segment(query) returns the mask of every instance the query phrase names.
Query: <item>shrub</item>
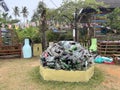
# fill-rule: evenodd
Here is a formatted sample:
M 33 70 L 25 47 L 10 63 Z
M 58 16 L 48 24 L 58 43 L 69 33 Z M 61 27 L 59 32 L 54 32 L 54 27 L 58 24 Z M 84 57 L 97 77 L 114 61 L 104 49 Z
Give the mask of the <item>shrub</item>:
M 64 33 L 63 32 L 59 33 L 61 32 L 53 32 L 52 30 L 48 30 L 46 33 L 47 40 L 50 41 L 57 42 L 55 41 L 68 40 L 72 40 L 73 39 L 72 35 L 72 31 L 68 31 Z
M 20 29 L 16 30 L 17 33 L 19 38 L 20 42 L 23 42 L 24 38 L 28 37 L 29 38 L 34 42 L 32 43 L 37 43 L 41 42 L 39 30 L 38 32 L 38 28 L 34 27 L 28 27 L 30 28 Z

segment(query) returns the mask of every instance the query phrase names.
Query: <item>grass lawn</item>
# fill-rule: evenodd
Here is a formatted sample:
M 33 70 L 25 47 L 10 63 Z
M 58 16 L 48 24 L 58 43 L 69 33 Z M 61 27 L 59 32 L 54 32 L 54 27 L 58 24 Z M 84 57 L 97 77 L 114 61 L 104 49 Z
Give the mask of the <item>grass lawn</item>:
M 68 83 L 62 82 L 48 81 L 44 81 L 40 75 L 39 70 L 39 57 L 35 57 L 31 59 L 9 59 L 5 60 L 0 59 L 0 90 L 104 90 L 100 87 L 99 86 L 104 79 L 103 73 L 102 73 L 99 69 L 95 68 L 95 73 L 91 80 L 89 82 L 83 83 Z

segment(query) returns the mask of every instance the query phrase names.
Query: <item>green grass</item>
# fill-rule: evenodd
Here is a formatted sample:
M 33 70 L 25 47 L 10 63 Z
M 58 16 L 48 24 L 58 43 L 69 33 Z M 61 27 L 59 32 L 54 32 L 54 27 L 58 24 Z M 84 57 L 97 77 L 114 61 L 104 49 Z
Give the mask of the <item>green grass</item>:
M 71 83 L 65 82 L 51 81 L 47 81 L 43 80 L 43 79 L 40 74 L 39 71 L 39 67 L 34 67 L 31 72 L 29 72 L 30 79 L 29 77 L 29 79 L 33 82 L 39 85 L 41 86 L 39 87 L 43 86 L 45 89 L 46 90 L 92 90 L 97 86 L 104 80 L 104 76 L 102 72 L 97 68 L 95 68 L 95 72 L 93 77 L 87 82 L 77 82 Z
M 65 82 L 49 81 L 44 81 L 40 75 L 39 70 L 39 57 L 33 57 L 35 58 L 27 59 L 18 59 L 0 60 L 0 90 L 105 90 L 101 83 L 104 79 L 104 72 L 100 71 L 99 69 L 95 68 L 95 73 L 91 80 L 89 82 L 79 83 L 71 83 Z

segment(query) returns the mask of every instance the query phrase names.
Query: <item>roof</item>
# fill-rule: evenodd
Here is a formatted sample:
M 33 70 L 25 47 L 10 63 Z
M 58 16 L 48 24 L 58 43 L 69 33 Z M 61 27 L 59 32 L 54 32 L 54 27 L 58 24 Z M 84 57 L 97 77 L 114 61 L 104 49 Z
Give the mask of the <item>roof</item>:
M 116 7 L 120 7 L 120 0 L 95 0 L 98 2 L 104 2 L 106 4 L 110 5 L 110 7 L 115 8 Z
M 103 6 L 99 7 L 99 10 L 103 13 L 108 13 L 112 11 L 117 7 L 120 7 L 120 0 L 95 0 L 98 2 L 103 2 L 108 5 L 111 6 L 106 8 Z M 82 12 L 83 13 L 93 13 L 98 12 L 94 9 L 89 7 L 85 8 L 84 9 Z

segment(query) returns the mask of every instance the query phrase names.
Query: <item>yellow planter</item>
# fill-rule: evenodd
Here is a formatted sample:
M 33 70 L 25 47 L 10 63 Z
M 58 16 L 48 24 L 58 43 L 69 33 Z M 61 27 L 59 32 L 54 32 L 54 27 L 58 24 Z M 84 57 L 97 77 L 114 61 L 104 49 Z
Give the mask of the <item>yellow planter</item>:
M 46 68 L 41 65 L 40 66 L 40 73 L 44 80 L 53 81 L 57 81 L 72 82 L 85 82 L 89 81 L 89 79 L 93 76 L 94 72 L 94 65 L 90 67 L 90 68 L 85 71 L 69 71 L 61 70 L 57 70 Z

